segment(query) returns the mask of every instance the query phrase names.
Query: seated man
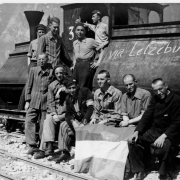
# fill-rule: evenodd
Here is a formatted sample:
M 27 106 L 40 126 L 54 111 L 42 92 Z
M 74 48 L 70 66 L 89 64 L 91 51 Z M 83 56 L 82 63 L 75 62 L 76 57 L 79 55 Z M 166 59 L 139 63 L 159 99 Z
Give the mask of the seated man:
M 79 88 L 75 79 L 71 78 L 68 78 L 66 82 L 66 87 L 69 92 L 69 94 L 66 99 L 66 110 L 65 121 L 61 123 L 59 133 L 58 147 L 61 153 L 61 155 L 57 157 L 53 157 L 51 160 L 55 161 L 57 163 L 62 162 L 60 161 L 66 160 L 70 158 L 70 153 L 69 153 L 71 146 L 75 144 L 75 130 L 77 127 L 81 127 L 87 124 L 90 120 L 90 118 L 93 112 L 94 107 L 93 106 L 93 96 L 89 89 L 85 88 L 86 87 L 80 88 Z
M 114 87 L 110 84 L 110 75 L 108 71 L 106 70 L 102 70 L 98 73 L 97 77 L 97 81 L 99 86 L 99 89 L 96 90 L 94 94 L 94 110 L 90 124 L 98 124 L 96 123 L 103 124 L 107 123 L 110 125 L 111 122 L 113 125 L 119 124 L 119 120 L 121 119 L 121 106 L 120 101 L 121 103 L 122 92 Z
M 40 151 L 35 154 L 34 157 L 36 159 L 45 158 L 43 157 L 51 155 L 54 151 L 53 150 L 53 143 L 55 140 L 55 135 L 56 127 L 60 125 L 60 123 L 64 121 L 65 119 L 65 110 L 66 112 L 65 101 L 66 95 L 67 95 L 65 86 L 64 85 L 64 80 L 65 70 L 63 66 L 59 65 L 54 68 L 53 72 L 54 80 L 48 87 L 47 104 L 47 113 L 46 118 L 44 122 L 42 137 L 40 148 L 39 147 Z
M 123 77 L 123 82 L 127 91 L 127 93 L 123 94 L 121 104 L 121 112 L 123 116 L 123 121 L 119 122 L 121 127 L 125 127 L 129 125 L 133 125 L 137 124 L 140 120 L 143 114 L 147 108 L 149 104 L 151 97 L 151 95 L 149 91 L 142 89 L 137 87 L 137 82 L 134 75 L 132 74 L 128 74 Z
M 160 77 L 152 81 L 152 87 L 154 95 L 147 109 L 144 113 L 136 128 L 134 133 L 129 140 L 129 156 L 133 173 L 136 173 L 135 180 L 140 180 L 144 178 L 145 163 L 150 154 L 150 149 L 152 154 L 156 154 L 159 159 L 160 163 L 160 170 L 159 168 L 160 179 L 165 179 L 166 175 L 166 166 L 168 162 L 168 156 L 171 145 L 176 142 L 176 138 L 179 134 L 180 124 L 180 97 L 172 92 L 168 87 L 168 86 Z

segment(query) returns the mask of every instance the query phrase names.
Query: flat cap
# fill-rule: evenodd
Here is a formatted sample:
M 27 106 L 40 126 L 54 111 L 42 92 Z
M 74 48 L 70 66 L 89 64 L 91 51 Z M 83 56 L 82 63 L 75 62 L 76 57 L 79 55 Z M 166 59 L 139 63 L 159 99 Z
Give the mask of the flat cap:
M 67 87 L 68 87 L 73 84 L 77 85 L 77 81 L 72 77 L 71 76 L 67 76 L 64 81 L 64 85 Z
M 36 26 L 36 31 L 41 30 L 47 31 L 46 30 L 46 26 L 42 24 L 40 24 Z
M 102 16 L 102 14 L 100 10 L 95 10 L 91 12 L 93 13 L 91 14 L 96 14 L 96 13 L 100 16 Z

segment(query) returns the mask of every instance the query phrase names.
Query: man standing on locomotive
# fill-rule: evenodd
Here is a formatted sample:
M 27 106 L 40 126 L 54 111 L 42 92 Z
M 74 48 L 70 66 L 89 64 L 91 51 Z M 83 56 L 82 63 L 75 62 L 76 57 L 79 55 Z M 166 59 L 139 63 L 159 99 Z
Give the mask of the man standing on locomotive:
M 48 59 L 47 54 L 43 53 L 38 54 L 38 60 L 39 66 L 31 68 L 30 71 L 27 83 L 25 95 L 26 104 L 25 105 L 25 110 L 27 110 L 25 122 L 25 139 L 27 144 L 29 144 L 30 148 L 28 152 L 28 154 L 32 154 L 36 151 L 38 151 L 36 140 L 36 125 L 39 118 L 40 120 L 40 126 L 39 135 L 41 139 L 43 124 L 46 114 L 47 106 L 46 108 L 47 100 L 47 96 L 48 86 L 51 80 L 52 72 L 52 68 L 50 67 L 52 66 L 47 63 Z
M 40 24 L 36 26 L 37 39 L 36 39 L 32 41 L 31 42 L 29 46 L 28 52 L 27 57 L 28 55 L 28 73 L 30 69 L 32 67 L 38 66 L 37 65 L 37 59 L 36 55 L 37 51 L 38 43 L 39 38 L 45 34 L 46 32 L 46 27 L 42 24 Z
M 78 39 L 73 42 L 74 56 L 74 66 L 73 77 L 77 80 L 79 87 L 86 87 L 90 89 L 91 91 L 92 87 L 92 82 L 94 74 L 95 73 L 91 66 L 94 62 L 94 58 L 95 58 L 97 44 L 94 39 L 90 38 L 86 38 L 85 34 L 86 32 L 85 28 L 83 24 L 84 23 L 77 23 L 75 26 L 75 33 Z
M 52 17 L 50 20 L 50 31 L 45 35 L 40 38 L 38 42 L 37 55 L 42 52 L 46 53 L 48 56 L 48 61 L 52 66 L 53 69 L 55 66 L 60 64 L 65 66 L 71 67 L 73 64 L 73 63 L 63 42 L 61 37 L 58 35 L 59 31 L 60 22 L 59 18 L 55 17 Z M 66 67 L 66 68 L 69 74 L 70 72 L 69 68 Z
M 90 66 L 93 68 L 97 68 L 100 64 L 103 58 L 104 53 L 105 49 L 107 46 L 109 42 L 108 31 L 108 27 L 105 23 L 101 22 L 102 16 L 102 15 L 101 11 L 97 10 L 94 10 L 92 13 L 92 20 L 94 25 L 86 23 L 83 24 L 88 27 L 93 31 L 94 31 L 95 35 L 95 39 L 98 44 L 98 47 L 95 49 L 98 51 L 99 55 L 97 62 L 95 62 Z

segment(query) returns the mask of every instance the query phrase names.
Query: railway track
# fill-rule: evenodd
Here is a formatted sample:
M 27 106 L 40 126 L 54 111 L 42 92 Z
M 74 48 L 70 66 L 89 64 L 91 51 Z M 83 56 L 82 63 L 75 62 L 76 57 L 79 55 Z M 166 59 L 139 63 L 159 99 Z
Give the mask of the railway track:
M 48 173 L 56 176 L 56 178 L 47 179 L 47 178 L 43 178 L 41 179 L 50 180 L 91 180 L 95 180 L 95 179 L 87 175 L 76 173 L 74 173 L 74 172 L 61 169 L 58 167 L 53 167 L 53 165 L 49 165 L 42 162 L 40 162 L 37 160 L 30 159 L 27 157 L 22 157 L 19 155 L 14 155 L 13 153 L 9 153 L 6 148 L 0 148 L 0 162 L 5 162 L 7 163 L 0 163 L 0 180 L 7 180 L 5 179 L 14 180 L 30 180 L 34 178 L 27 179 L 31 176 L 31 175 L 38 172 L 40 173 L 44 173 L 50 172 Z M 22 177 L 17 177 L 17 174 L 15 174 L 15 177 L 13 174 L 9 174 L 8 171 L 4 171 L 1 169 L 5 166 L 8 166 L 8 163 L 21 163 L 25 164 L 21 166 L 28 166 L 32 168 L 30 169 L 36 169 L 36 171 L 29 174 L 25 175 Z M 4 136 L 6 135 L 19 138 L 19 137 L 23 137 L 23 135 L 15 133 L 8 133 L 8 134 L 4 131 L 0 131 L 0 136 Z M 45 173 L 44 177 L 47 175 Z M 15 167 L 17 166 L 15 165 L 14 165 Z

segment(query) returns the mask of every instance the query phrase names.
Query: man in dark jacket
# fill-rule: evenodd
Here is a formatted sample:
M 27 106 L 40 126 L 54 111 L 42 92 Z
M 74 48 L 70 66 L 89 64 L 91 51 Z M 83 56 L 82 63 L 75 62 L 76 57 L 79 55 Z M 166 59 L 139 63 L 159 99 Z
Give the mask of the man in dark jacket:
M 168 86 L 160 77 L 152 81 L 152 87 L 154 94 L 154 96 L 151 101 L 147 109 L 143 115 L 141 120 L 138 124 L 137 128 L 132 136 L 129 140 L 129 154 L 132 170 L 133 173 L 137 173 L 136 174 L 135 180 L 140 180 L 144 178 L 145 174 L 144 175 L 145 165 L 145 160 L 147 163 L 147 158 L 150 154 L 149 153 L 157 155 L 159 159 L 160 163 L 160 167 L 159 171 L 160 179 L 166 179 L 166 166 L 168 162 L 168 157 L 170 148 L 175 142 L 177 138 L 175 138 L 179 135 L 180 123 L 180 97 L 169 90 Z
M 58 145 L 60 152 L 61 150 L 61 155 L 52 159 L 53 160 L 57 163 L 62 162 L 60 161 L 66 160 L 70 158 L 70 153 L 69 153 L 71 146 L 75 144 L 75 130 L 77 127 L 81 127 L 87 124 L 90 120 L 90 118 L 93 112 L 93 96 L 89 89 L 85 88 L 79 88 L 77 84 L 76 80 L 70 77 L 71 78 L 68 78 L 65 84 L 67 89 L 69 92 L 69 94 L 66 99 L 66 110 L 65 119 L 66 121 L 61 123 L 59 133 Z

